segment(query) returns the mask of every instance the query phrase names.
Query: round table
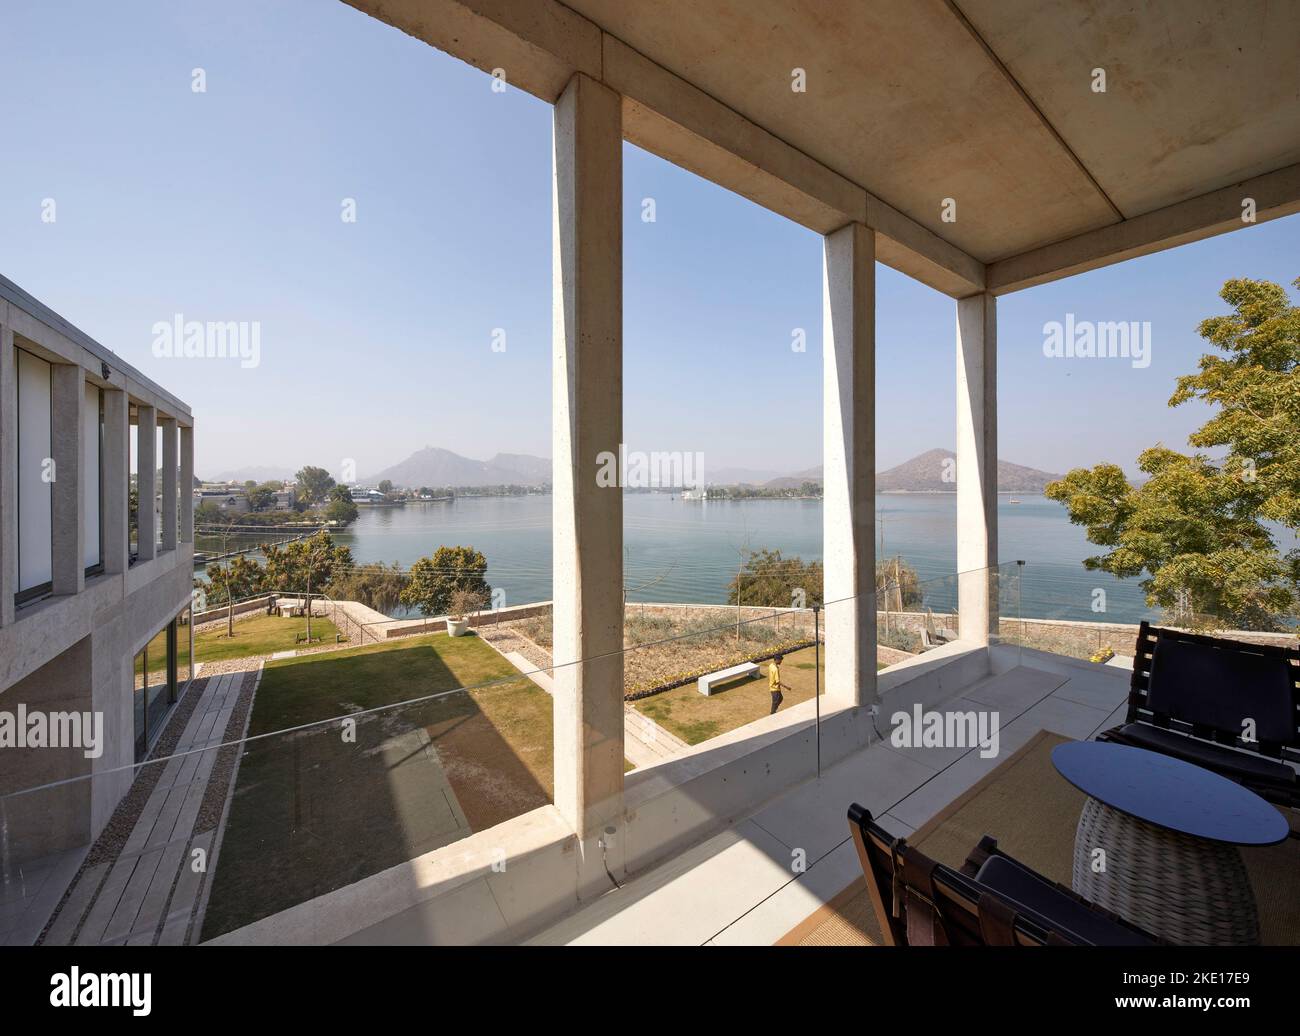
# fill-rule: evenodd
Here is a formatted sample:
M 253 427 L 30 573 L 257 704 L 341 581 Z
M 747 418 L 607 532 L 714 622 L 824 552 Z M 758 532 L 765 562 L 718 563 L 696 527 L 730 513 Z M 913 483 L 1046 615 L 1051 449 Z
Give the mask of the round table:
M 1053 749 L 1052 763 L 1064 778 L 1088 796 L 1076 832 L 1071 886 L 1083 897 L 1172 942 L 1193 945 L 1251 945 L 1259 942 L 1258 915 L 1247 871 L 1237 846 L 1267 846 L 1286 840 L 1290 826 L 1279 811 L 1249 789 L 1194 764 L 1138 748 L 1106 742 L 1069 742 Z

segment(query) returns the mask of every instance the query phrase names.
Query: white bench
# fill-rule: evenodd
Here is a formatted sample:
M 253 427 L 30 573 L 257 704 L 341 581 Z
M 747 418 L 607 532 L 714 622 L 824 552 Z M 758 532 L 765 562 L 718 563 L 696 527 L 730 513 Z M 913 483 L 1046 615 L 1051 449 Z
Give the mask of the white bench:
M 697 681 L 699 692 L 707 696 L 711 695 L 713 686 L 720 683 L 724 683 L 741 677 L 757 675 L 760 667 L 754 662 L 746 662 L 735 666 L 699 677 Z

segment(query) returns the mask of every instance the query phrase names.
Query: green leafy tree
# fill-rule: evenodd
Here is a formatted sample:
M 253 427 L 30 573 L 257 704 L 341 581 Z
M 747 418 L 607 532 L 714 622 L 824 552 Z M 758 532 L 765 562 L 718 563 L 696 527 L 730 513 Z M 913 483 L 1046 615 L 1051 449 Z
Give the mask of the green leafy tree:
M 342 525 L 347 525 L 356 520 L 359 514 L 357 505 L 352 501 L 349 488 L 342 485 L 336 485 L 331 488 L 329 495 L 329 501 L 324 510 L 325 517 Z
M 792 607 L 797 603 L 796 590 L 802 590 L 805 606 L 821 604 L 823 575 L 822 563 L 817 561 L 805 562 L 799 557 L 783 557 L 779 550 L 760 549 L 747 551 L 741 569 L 728 586 L 728 604 L 763 607 Z
M 352 568 L 354 563 L 349 547 L 335 544 L 327 531 L 321 530 L 306 539 L 283 544 L 262 544 L 269 590 L 300 593 L 310 590 L 313 594 L 329 590 L 335 575 Z
M 431 557 L 421 557 L 410 569 L 400 597 L 401 604 L 419 609 L 424 616 L 445 614 L 451 610 L 453 591 L 464 590 L 482 594 L 486 600 L 492 590 L 485 579 L 487 560 L 482 553 L 469 546 L 440 546 Z
M 216 504 L 209 502 L 204 502 L 197 507 L 194 512 L 194 520 L 196 524 L 211 525 L 223 525 L 227 523 L 227 517 Z
M 299 497 L 306 505 L 314 505 L 323 502 L 335 483 L 333 479 L 325 469 L 308 465 L 297 472 L 296 478 L 299 490 Z
M 387 567 L 383 562 L 354 567 L 335 574 L 331 586 L 331 596 L 339 600 L 354 600 L 385 614 L 390 614 L 401 602 L 401 595 L 406 582 L 406 575 L 397 563 Z
M 1274 521 L 1296 532 L 1300 525 L 1300 309 L 1290 304 L 1284 288 L 1268 281 L 1229 280 L 1219 294 L 1233 312 L 1201 321 L 1197 332 L 1220 351 L 1201 356 L 1198 373 L 1179 378 L 1170 407 L 1198 398 L 1216 410 L 1211 419 L 1190 437 L 1190 446 L 1222 450 L 1221 461 L 1200 453 L 1185 454 L 1158 444 L 1138 455 L 1138 468 L 1150 478 L 1133 486 L 1116 464 L 1073 470 L 1045 488 L 1046 496 L 1066 504 L 1071 521 L 1086 528 L 1089 541 L 1109 550 L 1084 561 L 1085 567 L 1127 578 L 1139 577 L 1149 605 L 1165 609 L 1178 622 L 1274 629 L 1295 616 L 1300 588 L 1300 550 L 1282 555 L 1265 522 Z
M 275 491 L 266 485 L 253 487 L 246 492 L 250 510 L 254 512 L 261 512 L 271 509 L 275 503 Z
M 206 579 L 195 580 L 195 584 L 203 593 L 209 606 L 239 601 L 266 592 L 269 588 L 266 569 L 259 562 L 244 555 L 237 555 L 223 561 L 213 562 L 207 565 L 205 571 Z
M 387 495 L 393 492 L 393 484 L 391 480 L 385 479 L 379 482 L 377 487 L 380 492 Z

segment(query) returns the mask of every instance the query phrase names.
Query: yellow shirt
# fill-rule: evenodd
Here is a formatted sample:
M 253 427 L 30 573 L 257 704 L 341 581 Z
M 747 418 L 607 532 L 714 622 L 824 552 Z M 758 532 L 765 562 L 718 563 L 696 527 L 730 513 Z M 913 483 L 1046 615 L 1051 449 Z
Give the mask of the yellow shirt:
M 780 691 L 780 673 L 779 668 L 776 662 L 772 661 L 769 666 L 768 674 L 769 686 L 769 690 L 773 693 Z

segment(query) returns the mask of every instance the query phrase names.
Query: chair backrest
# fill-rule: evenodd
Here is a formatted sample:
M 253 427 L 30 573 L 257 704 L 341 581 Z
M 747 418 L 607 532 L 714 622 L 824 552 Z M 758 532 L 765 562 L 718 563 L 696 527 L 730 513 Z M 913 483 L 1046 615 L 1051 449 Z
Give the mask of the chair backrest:
M 933 860 L 877 825 L 868 810 L 855 803 L 848 809 L 849 825 L 881 932 L 888 945 L 1010 945 L 1033 946 L 1074 943 L 1075 939 L 1022 912 L 1016 905 L 959 872 Z
M 1285 749 L 1300 749 L 1300 648 L 1248 643 L 1152 626 L 1142 621 L 1139 631 L 1129 701 L 1128 722 L 1141 720 L 1168 727 L 1174 721 L 1189 725 L 1194 736 L 1276 757 Z M 1254 724 L 1254 741 L 1241 741 L 1247 719 Z

